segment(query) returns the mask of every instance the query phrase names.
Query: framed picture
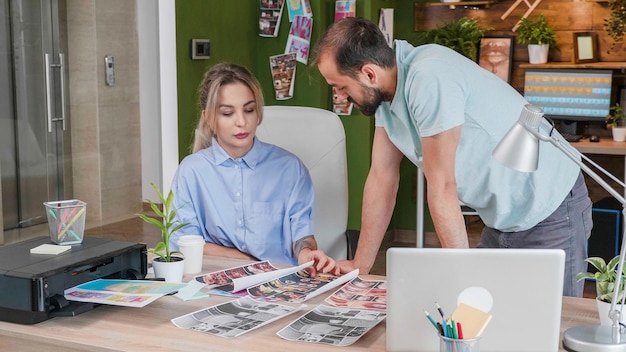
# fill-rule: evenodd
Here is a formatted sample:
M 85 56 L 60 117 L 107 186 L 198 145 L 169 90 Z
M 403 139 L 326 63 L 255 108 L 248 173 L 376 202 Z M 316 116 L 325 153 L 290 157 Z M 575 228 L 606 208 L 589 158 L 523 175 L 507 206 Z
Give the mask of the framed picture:
M 574 32 L 573 35 L 574 59 L 574 63 L 585 63 L 596 62 L 598 61 L 597 40 L 597 33 L 591 32 Z
M 511 77 L 513 59 L 512 61 L 514 40 L 513 36 L 495 36 L 493 37 L 483 37 L 480 42 L 479 49 L 478 64 L 482 67 L 493 73 L 508 83 Z

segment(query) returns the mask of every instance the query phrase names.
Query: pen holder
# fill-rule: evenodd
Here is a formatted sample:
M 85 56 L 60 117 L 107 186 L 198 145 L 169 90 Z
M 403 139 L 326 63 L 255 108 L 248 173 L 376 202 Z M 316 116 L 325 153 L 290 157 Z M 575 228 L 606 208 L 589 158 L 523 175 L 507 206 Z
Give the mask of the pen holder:
M 53 242 L 60 245 L 65 245 L 80 244 L 83 240 L 85 223 L 86 203 L 82 201 L 74 199 L 75 200 L 68 200 L 45 202 L 44 203 L 48 220 L 50 237 Z
M 479 352 L 479 337 L 470 339 L 458 339 L 450 338 L 443 336 L 439 335 L 440 339 L 440 352 Z

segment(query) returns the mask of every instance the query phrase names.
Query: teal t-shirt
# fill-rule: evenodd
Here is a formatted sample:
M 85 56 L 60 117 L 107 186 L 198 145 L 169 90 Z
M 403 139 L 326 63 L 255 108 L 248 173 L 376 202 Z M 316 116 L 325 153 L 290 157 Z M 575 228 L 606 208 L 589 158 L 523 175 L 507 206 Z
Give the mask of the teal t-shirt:
M 414 47 L 405 41 L 396 40 L 394 44 L 398 74 L 396 92 L 392 101 L 383 103 L 376 112 L 376 127 L 383 127 L 396 147 L 416 165 L 422 154 L 421 137 L 432 136 L 458 126 L 462 126 L 461 135 L 455 161 L 457 188 L 460 200 L 477 211 L 485 224 L 490 227 L 509 232 L 527 230 L 549 216 L 561 203 L 574 184 L 581 169 L 550 143 L 541 143 L 538 170 L 531 173 L 519 172 L 500 165 L 492 156 L 493 149 L 519 118 L 523 106 L 528 103 L 514 88 L 492 73 L 482 68 L 472 61 L 448 48 L 437 45 L 425 45 Z

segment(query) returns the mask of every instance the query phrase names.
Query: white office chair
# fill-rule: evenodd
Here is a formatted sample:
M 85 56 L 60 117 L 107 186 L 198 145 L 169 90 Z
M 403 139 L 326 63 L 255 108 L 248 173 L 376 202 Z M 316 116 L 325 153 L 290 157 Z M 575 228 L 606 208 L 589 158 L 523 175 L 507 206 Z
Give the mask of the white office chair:
M 315 190 L 315 236 L 319 248 L 336 260 L 346 259 L 348 254 L 348 247 L 346 234 L 348 211 L 348 191 L 345 134 L 342 122 L 335 113 L 317 108 L 289 106 L 265 106 L 263 121 L 257 130 L 256 134 L 260 140 L 279 146 L 297 155 L 309 170 Z

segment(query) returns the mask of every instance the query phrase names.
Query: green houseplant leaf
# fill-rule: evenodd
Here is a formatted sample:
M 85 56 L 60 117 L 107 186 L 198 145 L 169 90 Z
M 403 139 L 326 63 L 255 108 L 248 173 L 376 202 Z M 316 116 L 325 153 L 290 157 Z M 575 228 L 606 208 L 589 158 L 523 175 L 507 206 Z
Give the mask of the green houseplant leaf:
M 181 223 L 176 220 L 176 209 L 172 209 L 174 198 L 174 193 L 170 190 L 166 198 L 157 186 L 151 182 L 150 184 L 157 193 L 160 200 L 163 205 L 163 210 L 155 203 L 150 200 L 145 200 L 149 203 L 152 210 L 160 220 L 143 214 L 135 214 L 140 218 L 147 223 L 156 226 L 161 232 L 161 241 L 156 244 L 154 248 L 149 248 L 148 251 L 161 258 L 163 261 L 168 262 L 172 261 L 172 255 L 178 254 L 182 255 L 182 253 L 178 251 L 170 251 L 170 238 L 173 233 L 188 225 L 190 223 Z
M 615 105 L 610 108 L 611 113 L 607 116 L 607 123 L 613 127 L 622 127 L 626 126 L 626 117 L 624 114 L 624 110 L 622 106 L 621 107 L 619 103 L 616 103 Z
M 479 26 L 477 20 L 464 17 L 461 19 L 422 33 L 418 37 L 418 41 L 417 45 L 432 43 L 442 45 L 450 48 L 474 61 L 477 61 L 478 44 L 480 40 L 484 35 L 485 30 Z
M 535 44 L 539 45 L 548 44 L 552 48 L 557 48 L 556 35 L 553 29 L 547 24 L 547 20 L 543 14 L 534 19 L 527 17 L 520 20 L 517 30 L 519 44 Z
M 613 294 L 615 289 L 616 270 L 620 260 L 620 256 L 616 256 L 607 264 L 603 258 L 599 257 L 588 257 L 585 261 L 593 266 L 598 271 L 594 272 L 582 272 L 577 275 L 577 280 L 592 279 L 596 281 L 597 298 L 606 302 L 611 303 Z M 618 300 L 622 301 L 624 297 L 624 279 L 626 279 L 624 272 L 626 272 L 626 267 L 624 267 L 622 275 L 622 279 L 618 294 Z

